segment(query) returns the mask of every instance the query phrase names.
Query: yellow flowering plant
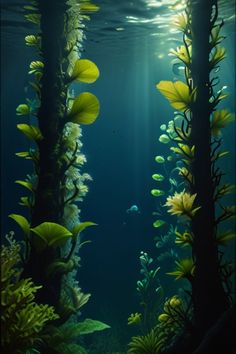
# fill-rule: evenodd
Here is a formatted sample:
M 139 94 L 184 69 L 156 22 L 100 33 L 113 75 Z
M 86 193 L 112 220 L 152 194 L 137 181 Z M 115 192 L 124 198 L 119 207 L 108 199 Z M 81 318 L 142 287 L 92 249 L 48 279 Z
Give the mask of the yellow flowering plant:
M 196 207 L 194 207 L 194 202 L 196 198 L 197 194 L 196 193 L 191 195 L 191 194 L 187 192 L 186 193 L 184 189 L 181 193 L 177 192 L 172 196 L 167 197 L 166 203 L 164 205 L 168 207 L 169 207 L 168 212 L 173 215 L 181 216 L 188 219 L 192 219 L 196 213 L 201 207 L 200 206 Z

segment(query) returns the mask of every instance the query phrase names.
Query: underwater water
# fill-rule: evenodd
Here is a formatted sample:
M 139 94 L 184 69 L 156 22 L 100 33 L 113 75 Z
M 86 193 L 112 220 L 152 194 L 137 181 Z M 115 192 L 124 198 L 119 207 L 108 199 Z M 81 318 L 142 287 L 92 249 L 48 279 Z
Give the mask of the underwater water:
M 142 279 L 140 260 L 140 251 L 146 252 L 153 260 L 153 269 L 160 267 L 158 274 L 166 298 L 182 292 L 185 285 L 184 281 L 176 281 L 166 273 L 174 270 L 176 260 L 188 253 L 185 248 L 181 249 L 174 241 L 175 229 L 179 224 L 177 218 L 163 211 L 166 198 L 174 192 L 182 190 L 175 169 L 177 160 L 158 163 L 154 157 L 173 155 L 168 144 L 159 142 L 160 135 L 166 132 L 159 127 L 173 119 L 174 110 L 154 86 L 162 80 L 183 80 L 182 66 L 176 65 L 168 54 L 170 49 L 182 44 L 182 36 L 170 23 L 172 14 L 184 7 L 180 1 L 151 1 L 147 0 L 127 1 L 96 0 L 100 8 L 85 25 L 80 58 L 95 61 L 100 71 L 100 78 L 93 84 L 72 84 L 76 95 L 82 90 L 91 92 L 98 97 L 101 106 L 99 117 L 93 125 L 82 127 L 82 151 L 88 159 L 82 170 L 90 174 L 94 180 L 89 182 L 89 192 L 78 205 L 81 210 L 80 220 L 93 220 L 98 226 L 84 231 L 84 239 L 93 241 L 84 245 L 79 252 L 81 266 L 78 271 L 77 278 L 84 293 L 92 293 L 91 298 L 81 312 L 83 318 L 94 318 L 111 325 L 110 329 L 83 339 L 85 346 L 90 354 L 126 353 L 131 336 L 142 334 L 138 328 L 126 324 L 131 313 L 141 312 L 139 295 L 136 289 L 137 281 Z M 29 148 L 30 144 L 15 126 L 22 120 L 15 112 L 17 106 L 25 101 L 25 97 L 33 98 L 28 89 L 28 67 L 34 56 L 33 49 L 25 46 L 24 37 L 30 33 L 32 24 L 24 22 L 20 9 L 24 3 L 20 1 L 2 1 L 1 62 L 1 234 L 5 235 L 11 230 L 17 231 L 15 222 L 7 217 L 10 213 L 22 214 L 22 206 L 18 205 L 23 190 L 13 181 L 22 179 L 33 171 L 30 162 L 16 157 L 15 153 Z M 218 15 L 226 22 L 222 29 L 227 56 L 220 64 L 220 69 L 217 73 L 220 80 L 219 87 L 226 86 L 225 90 L 230 96 L 220 105 L 231 112 L 235 112 L 235 21 L 233 1 L 221 1 Z M 231 124 L 224 128 L 222 139 L 223 148 L 231 154 L 220 162 L 220 166 L 232 184 L 235 180 L 235 126 Z M 235 258 L 235 244 L 233 240 L 224 251 L 230 259 Z M 165 192 L 161 198 L 153 196 L 150 191 L 158 187 Z M 165 178 L 161 183 L 152 178 L 152 174 L 162 174 Z M 156 228 L 152 225 L 158 219 L 165 220 L 165 225 Z M 229 205 L 235 203 L 235 194 L 226 196 Z M 235 221 L 230 221 L 230 228 L 235 228 Z M 30 123 L 30 117 L 24 121 Z

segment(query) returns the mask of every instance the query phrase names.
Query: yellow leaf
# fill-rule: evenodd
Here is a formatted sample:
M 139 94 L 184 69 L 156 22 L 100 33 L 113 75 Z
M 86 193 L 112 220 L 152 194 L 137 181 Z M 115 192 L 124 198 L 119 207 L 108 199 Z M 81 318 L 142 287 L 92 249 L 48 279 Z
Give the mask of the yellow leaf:
M 192 50 L 190 45 L 188 48 L 188 50 L 187 52 L 186 46 L 182 45 L 183 46 L 177 47 L 177 50 L 171 49 L 169 53 L 175 56 L 180 60 L 187 66 L 189 66 L 191 61 L 191 54 Z
M 210 68 L 212 69 L 222 60 L 226 57 L 226 49 L 222 47 L 214 47 L 214 51 L 211 58 L 210 63 Z
M 31 74 L 35 73 L 40 72 L 42 71 L 44 67 L 44 63 L 41 61 L 32 61 L 30 64 L 30 68 L 31 70 L 27 73 Z
M 170 150 L 177 154 L 181 155 L 182 157 L 186 157 L 190 159 L 193 159 L 194 157 L 195 146 L 193 145 L 191 148 L 189 145 L 180 143 L 177 145 L 180 147 L 170 147 Z
M 43 137 L 39 128 L 38 127 L 26 124 L 17 124 L 17 127 L 28 139 L 36 141 L 39 141 L 43 139 Z
M 99 10 L 99 6 L 96 5 L 91 3 L 88 1 L 86 2 L 80 3 L 80 11 L 82 14 L 86 13 L 90 13 L 97 12 Z
M 32 159 L 32 157 L 31 157 L 29 152 L 27 151 L 23 152 L 15 153 L 16 156 L 25 158 L 26 159 Z
M 179 14 L 174 16 L 173 19 L 173 25 L 180 30 L 184 32 L 186 31 L 188 26 L 189 20 L 187 15 L 186 12 L 181 12 L 183 13 L 179 13 Z
M 80 59 L 75 62 L 75 63 L 72 74 L 70 78 L 72 80 L 77 80 L 86 83 L 91 83 L 95 82 L 98 78 L 100 73 L 99 74 L 99 70 L 95 63 L 87 59 Z
M 224 109 L 222 109 L 214 112 L 211 123 L 211 130 L 212 134 L 214 137 L 218 137 L 221 136 L 221 129 L 226 127 L 229 123 L 235 120 L 235 115 L 230 113 L 228 110 Z
M 34 192 L 33 186 L 31 182 L 27 181 L 19 180 L 17 180 L 14 182 L 26 188 L 32 192 Z
M 183 111 L 189 109 L 190 105 L 193 100 L 193 94 L 190 94 L 190 91 L 188 85 L 181 81 L 171 82 L 173 81 L 161 81 L 155 86 L 170 103 L 172 107 L 178 110 Z
M 76 97 L 71 108 L 68 119 L 74 123 L 87 125 L 88 124 L 92 124 L 96 119 L 99 113 L 100 107 L 99 101 L 96 96 L 88 92 L 83 92 L 85 93 L 81 93 L 78 97 Z
M 211 33 L 211 41 L 210 43 L 212 48 L 219 44 L 225 37 L 223 36 L 221 36 L 220 31 L 222 26 L 220 25 L 216 25 L 216 26 L 212 28 Z
M 39 36 L 31 35 L 27 35 L 25 38 L 26 45 L 29 46 L 34 46 L 38 45 L 40 41 L 40 37 Z

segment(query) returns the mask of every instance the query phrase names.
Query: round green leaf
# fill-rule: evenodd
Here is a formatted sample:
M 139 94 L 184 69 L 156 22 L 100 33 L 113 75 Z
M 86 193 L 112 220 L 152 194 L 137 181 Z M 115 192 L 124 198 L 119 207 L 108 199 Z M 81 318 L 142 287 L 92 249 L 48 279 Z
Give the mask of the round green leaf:
M 158 163 L 164 163 L 165 162 L 165 158 L 162 156 L 159 155 L 155 157 L 155 161 Z
M 78 97 L 76 97 L 74 101 L 71 109 L 69 113 L 69 120 L 73 122 L 73 123 L 82 124 L 89 125 L 87 124 L 92 124 L 96 119 L 99 113 L 100 107 L 99 101 L 96 96 L 88 92 L 83 92 L 85 93 L 81 93 Z
M 91 83 L 95 82 L 98 78 L 100 73 L 99 74 L 99 70 L 95 63 L 87 59 L 78 59 L 75 63 L 71 77 L 71 80 L 77 80 L 86 83 Z
M 157 181 L 162 181 L 166 178 L 162 175 L 160 174 L 154 174 L 152 175 L 152 179 L 153 179 Z
M 156 220 L 153 224 L 153 227 L 158 228 L 165 224 L 165 221 L 158 219 L 160 220 Z
M 162 190 L 156 189 L 152 189 L 151 192 L 152 195 L 156 197 L 159 197 L 164 195 L 166 193 Z

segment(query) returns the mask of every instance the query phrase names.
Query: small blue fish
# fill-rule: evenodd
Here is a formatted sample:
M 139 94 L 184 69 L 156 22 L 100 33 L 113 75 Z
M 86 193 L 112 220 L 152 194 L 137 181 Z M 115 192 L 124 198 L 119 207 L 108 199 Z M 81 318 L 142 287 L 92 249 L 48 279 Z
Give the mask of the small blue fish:
M 132 205 L 128 210 L 127 208 L 126 213 L 131 214 L 140 214 L 140 213 L 139 209 L 137 205 Z

